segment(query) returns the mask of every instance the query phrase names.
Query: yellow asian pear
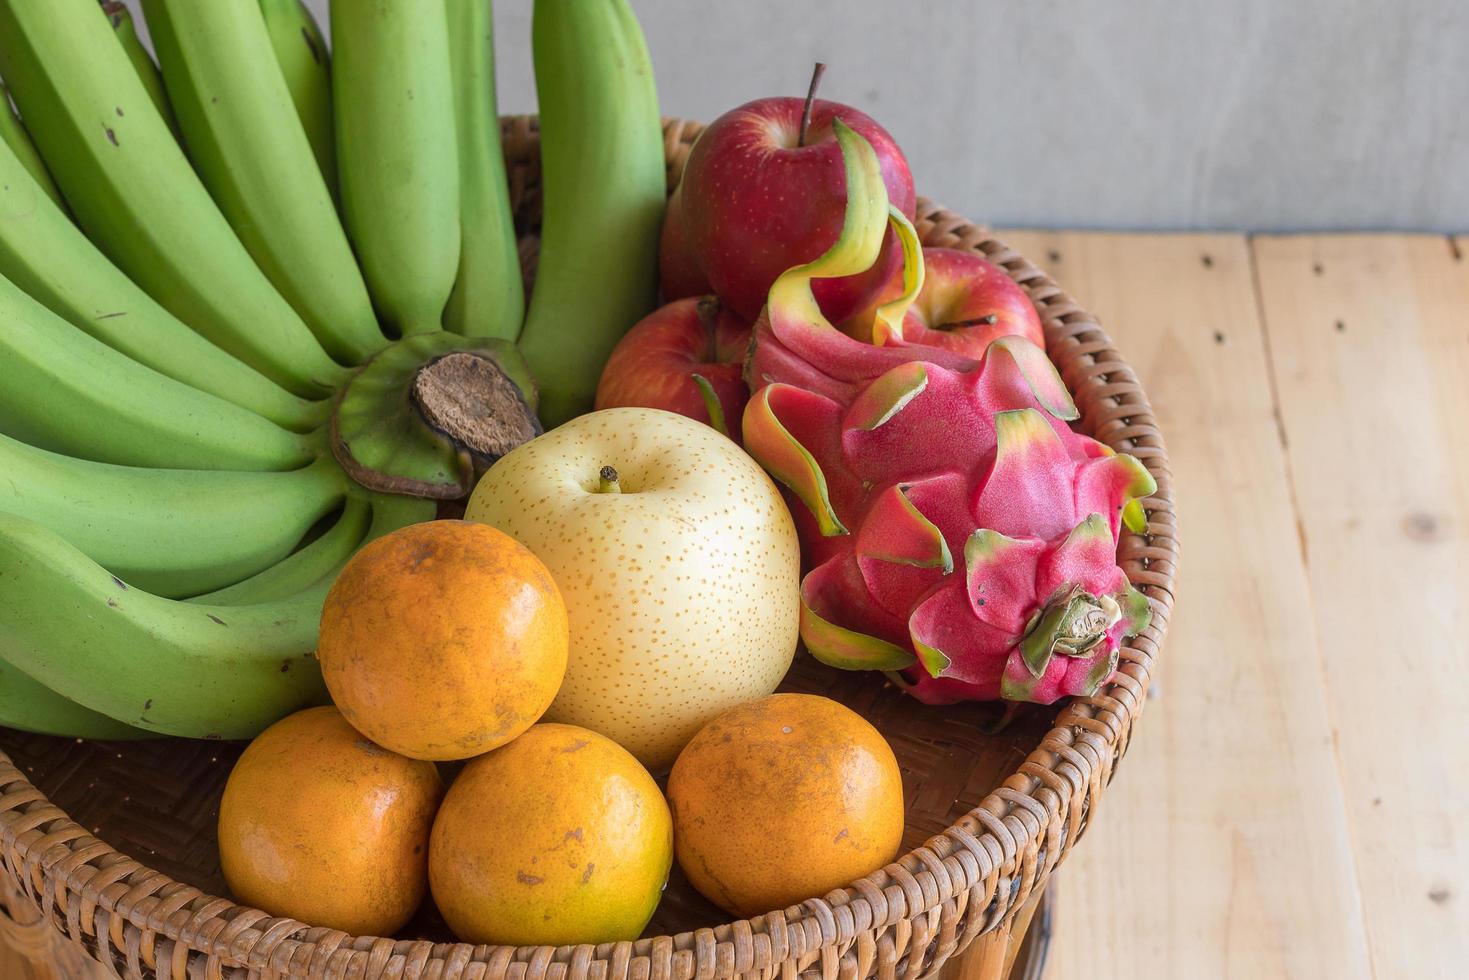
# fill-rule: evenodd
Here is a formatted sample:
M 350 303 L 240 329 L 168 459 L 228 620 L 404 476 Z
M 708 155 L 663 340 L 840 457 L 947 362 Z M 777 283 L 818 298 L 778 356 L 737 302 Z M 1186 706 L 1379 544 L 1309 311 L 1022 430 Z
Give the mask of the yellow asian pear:
M 570 620 L 570 653 L 564 683 L 545 718 L 590 728 L 611 737 L 655 771 L 666 768 L 703 723 L 732 706 L 771 693 L 789 668 L 797 641 L 799 614 L 799 545 L 791 517 L 773 482 L 737 444 L 708 426 L 680 415 L 652 409 L 616 408 L 581 416 L 515 449 L 496 463 L 482 479 L 468 505 L 466 519 L 488 523 L 519 540 L 547 565 L 566 602 Z

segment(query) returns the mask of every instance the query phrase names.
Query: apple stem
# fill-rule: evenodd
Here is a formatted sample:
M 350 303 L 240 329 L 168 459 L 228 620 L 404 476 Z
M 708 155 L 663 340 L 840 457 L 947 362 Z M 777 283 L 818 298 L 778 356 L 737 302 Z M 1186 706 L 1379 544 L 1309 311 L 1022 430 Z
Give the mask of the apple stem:
M 700 298 L 697 303 L 696 314 L 705 333 L 706 345 L 701 355 L 705 361 L 714 361 L 718 360 L 717 321 L 720 310 L 720 301 L 716 295 L 708 295 Z
M 603 466 L 599 472 L 599 484 L 597 492 L 602 493 L 621 493 L 618 470 L 610 466 Z
M 987 315 L 975 318 L 938 324 L 932 329 L 945 331 L 974 326 L 993 325 L 998 322 L 998 316 L 994 314 Z
M 811 118 L 816 92 L 826 68 L 825 63 L 817 62 L 814 67 L 803 109 L 798 136 L 797 147 L 804 146 L 807 132 Z

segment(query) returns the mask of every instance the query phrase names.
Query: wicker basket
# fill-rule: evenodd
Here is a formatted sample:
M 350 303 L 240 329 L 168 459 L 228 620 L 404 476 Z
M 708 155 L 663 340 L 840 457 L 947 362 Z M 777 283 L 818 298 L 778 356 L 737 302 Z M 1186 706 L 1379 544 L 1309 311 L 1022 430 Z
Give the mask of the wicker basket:
M 645 939 L 597 946 L 510 948 L 454 944 L 430 908 L 404 932 L 413 939 L 354 937 L 236 905 L 224 898 L 214 837 L 218 797 L 240 745 L 173 740 L 98 744 L 0 731 L 0 905 L 11 909 L 5 929 L 38 950 L 41 923 L 69 954 L 84 952 L 127 977 L 430 977 L 445 980 L 656 980 L 745 976 L 854 980 L 929 976 L 980 938 L 980 959 L 997 965 L 968 973 L 999 977 L 1008 966 L 1006 936 L 1022 932 L 1052 871 L 1080 837 L 1128 744 L 1170 616 L 1177 547 L 1167 456 L 1146 397 L 1131 370 L 1093 319 L 1037 269 L 983 228 L 921 199 L 916 223 L 924 243 L 981 251 L 1025 287 L 1043 316 L 1049 352 L 1077 399 L 1085 432 L 1142 460 L 1158 481 L 1158 493 L 1146 501 L 1150 533 L 1121 540 L 1122 567 L 1153 605 L 1152 624 L 1123 650 L 1120 671 L 1099 694 L 1052 709 L 1031 709 L 994 734 L 995 706 L 926 707 L 888 687 L 878 675 L 830 670 L 801 655 L 783 687 L 834 696 L 872 720 L 892 743 L 904 772 L 908 851 L 893 864 L 841 890 L 753 919 L 730 923 L 676 875 Z M 534 118 L 514 117 L 503 124 L 512 193 L 530 267 L 539 215 L 538 137 Z M 664 128 L 670 187 L 678 179 L 699 125 L 672 120 Z

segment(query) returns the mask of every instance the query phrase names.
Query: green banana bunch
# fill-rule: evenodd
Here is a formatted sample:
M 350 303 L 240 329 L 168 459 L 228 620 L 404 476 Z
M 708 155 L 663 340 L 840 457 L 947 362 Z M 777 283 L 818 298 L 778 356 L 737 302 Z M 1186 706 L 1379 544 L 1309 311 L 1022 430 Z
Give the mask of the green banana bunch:
M 309 402 L 290 394 L 194 332 L 158 304 L 109 261 L 44 193 L 20 158 L 5 145 L 0 145 L 0 273 L 50 310 L 113 349 L 166 376 L 250 410 L 292 431 L 308 431 L 324 421 L 329 404 Z
M 0 0 L 0 70 L 17 106 L 0 105 L 0 497 L 0 725 L 80 738 L 245 737 L 325 694 L 313 653 L 322 600 L 343 566 L 370 539 L 435 515 L 433 502 L 399 494 L 462 496 L 479 465 L 539 431 L 531 361 L 552 423 L 588 407 L 604 359 L 622 332 L 650 308 L 664 183 L 660 120 L 646 48 L 626 0 L 536 0 L 533 49 L 541 98 L 545 213 L 538 285 L 527 312 L 495 108 L 492 15 L 488 0 L 334 0 L 334 59 L 300 0 L 144 0 L 163 72 L 142 47 L 125 7 L 88 0 Z
M 661 124 L 651 64 L 639 25 L 626 0 L 536 0 L 533 12 L 533 55 L 540 112 L 543 218 L 536 281 L 519 343 L 540 390 L 542 420 L 548 428 L 590 409 L 601 370 L 615 344 L 628 329 L 654 307 L 658 237 L 667 194 Z
M 450 70 L 450 49 L 444 0 L 337 0 L 331 5 L 333 102 L 335 112 L 339 179 L 344 217 L 377 310 L 387 324 L 405 336 L 438 331 L 460 264 L 460 196 L 459 159 L 455 146 L 454 90 Z
M 142 44 L 127 6 L 120 0 L 100 0 L 101 7 L 113 29 L 118 41 L 163 120 L 177 138 L 179 131 L 178 125 L 165 91 L 165 86 L 158 67 Z
M 144 8 L 165 81 L 195 170 L 257 264 L 310 328 L 325 350 L 341 363 L 360 364 L 384 345 L 367 290 L 279 66 L 261 10 L 254 2 L 200 3 L 195 0 L 145 0 Z
M 206 606 L 160 598 L 127 585 L 43 526 L 12 515 L 0 515 L 0 575 L 6 583 L 0 626 L 0 658 L 61 695 L 127 724 L 165 734 L 199 737 L 237 738 L 251 736 L 269 721 L 325 698 L 325 691 L 312 654 L 326 583 L 281 601 L 245 606 Z
M 54 183 L 10 99 L 8 91 L 0 84 L 0 152 L 5 152 L 27 171 L 34 183 L 52 199 L 59 208 L 64 209 L 65 203 Z
M 524 291 L 496 109 L 492 12 L 489 0 L 446 0 L 459 160 L 461 244 L 458 276 L 444 315 L 445 327 L 460 334 L 515 340 L 519 334 L 525 311 Z
M 333 578 L 323 578 L 287 596 L 245 605 L 203 604 L 164 599 L 128 585 L 44 526 L 14 515 L 0 514 L 0 577 L 7 585 L 0 597 L 0 659 L 67 699 L 111 718 L 154 733 L 197 738 L 246 738 L 289 712 L 326 699 L 314 653 L 321 607 Z M 388 502 L 374 520 L 368 537 L 432 516 L 431 503 L 405 500 Z
M 92 0 L 0 1 L 0 68 L 44 161 L 86 233 L 114 262 L 165 307 L 205 337 L 297 395 L 322 396 L 344 378 L 346 372 L 325 353 L 305 325 L 257 267 L 189 165 L 120 45 L 114 42 L 108 20 Z
M 355 493 L 347 498 L 342 513 L 331 527 L 287 559 L 235 585 L 188 600 L 215 606 L 248 605 L 286 599 L 325 580 L 332 581 L 353 552 L 363 544 L 370 533 L 374 536 L 433 516 L 431 506 L 415 501 Z M 0 725 L 43 734 L 92 739 L 136 739 L 153 735 L 93 711 L 53 691 L 0 659 Z M 369 524 L 376 516 L 376 525 L 369 531 Z
M 0 428 L 1 432 L 40 448 L 101 461 L 128 465 L 233 470 L 249 469 L 284 470 L 300 467 L 316 455 L 321 439 L 288 431 L 247 410 L 183 384 L 143 366 L 74 327 L 0 275 Z
M 328 48 L 317 23 L 301 0 L 258 0 L 273 49 L 296 111 L 329 190 L 335 199 L 338 187 L 335 157 L 335 138 L 331 97 L 331 80 Z
M 41 523 L 128 583 L 165 596 L 189 596 L 234 583 L 285 559 L 314 523 L 338 506 L 347 490 L 345 474 L 328 457 L 291 472 L 233 472 L 120 466 L 54 454 L 0 435 L 0 471 L 8 477 L 0 486 L 0 510 Z

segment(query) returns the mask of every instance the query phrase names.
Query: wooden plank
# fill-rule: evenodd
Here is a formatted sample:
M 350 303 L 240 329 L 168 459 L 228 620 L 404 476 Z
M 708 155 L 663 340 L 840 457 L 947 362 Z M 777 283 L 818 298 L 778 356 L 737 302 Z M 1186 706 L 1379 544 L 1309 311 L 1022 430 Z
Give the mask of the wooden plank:
M 1173 461 L 1183 544 L 1180 595 L 1154 695 L 1095 822 L 1060 873 L 1062 886 L 1049 980 L 1078 978 L 1368 977 L 1366 942 L 1307 588 L 1274 409 L 1246 242 L 1239 236 L 1014 233 L 1002 236 L 1049 270 L 1078 301 L 1097 314 L 1141 376 L 1156 409 Z
M 1469 738 L 1464 734 L 1465 679 L 1469 669 L 1469 354 L 1469 268 L 1450 242 L 1438 236 L 1261 237 L 1254 246 L 1264 312 L 1333 714 L 1336 720 L 1346 801 L 1377 976 L 1463 978 L 1469 958 Z

